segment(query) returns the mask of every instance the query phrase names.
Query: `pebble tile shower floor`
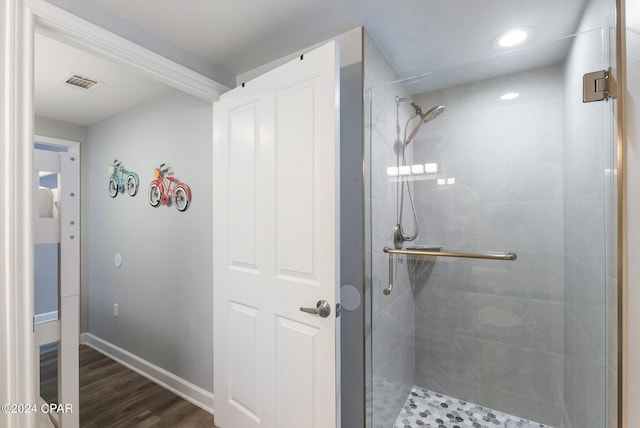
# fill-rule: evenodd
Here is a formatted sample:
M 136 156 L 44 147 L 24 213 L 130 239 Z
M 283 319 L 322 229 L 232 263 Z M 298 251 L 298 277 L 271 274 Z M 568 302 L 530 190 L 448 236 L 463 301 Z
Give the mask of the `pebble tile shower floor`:
M 433 392 L 426 389 L 414 386 L 411 391 L 395 423 L 393 428 L 553 428 L 549 426 L 534 422 L 451 397 Z

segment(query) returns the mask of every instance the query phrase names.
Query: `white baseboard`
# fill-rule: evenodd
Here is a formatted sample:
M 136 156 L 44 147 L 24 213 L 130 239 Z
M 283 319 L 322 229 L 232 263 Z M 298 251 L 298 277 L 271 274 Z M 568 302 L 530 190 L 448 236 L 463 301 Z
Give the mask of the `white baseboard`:
M 147 361 L 123 349 L 89 333 L 82 333 L 79 341 L 125 366 L 184 399 L 212 414 L 214 413 L 214 394 L 183 379 L 170 372 Z
M 34 317 L 34 324 L 39 324 L 45 322 L 53 321 L 58 319 L 58 311 L 53 311 L 51 312 L 36 314 Z

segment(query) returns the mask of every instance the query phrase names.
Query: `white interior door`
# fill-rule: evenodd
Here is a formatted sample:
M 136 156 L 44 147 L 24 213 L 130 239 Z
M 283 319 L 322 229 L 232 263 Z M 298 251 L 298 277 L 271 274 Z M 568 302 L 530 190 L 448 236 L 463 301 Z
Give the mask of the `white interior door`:
M 214 148 L 214 385 L 216 425 L 225 428 L 265 427 L 270 428 L 331 428 L 339 426 L 337 367 L 339 320 L 336 316 L 339 284 L 339 121 L 339 62 L 337 42 L 332 42 L 222 95 L 214 110 L 220 125 Z M 301 307 L 316 309 L 318 301 L 325 301 L 330 309 L 328 317 L 302 311 Z

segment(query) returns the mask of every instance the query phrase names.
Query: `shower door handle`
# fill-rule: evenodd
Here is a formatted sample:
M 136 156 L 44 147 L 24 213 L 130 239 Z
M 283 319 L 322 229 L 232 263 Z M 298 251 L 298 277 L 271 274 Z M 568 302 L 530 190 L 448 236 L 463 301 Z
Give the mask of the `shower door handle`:
M 331 308 L 329 303 L 324 300 L 319 300 L 315 308 L 304 307 L 300 307 L 300 311 L 316 315 L 325 318 L 329 316 L 331 312 Z

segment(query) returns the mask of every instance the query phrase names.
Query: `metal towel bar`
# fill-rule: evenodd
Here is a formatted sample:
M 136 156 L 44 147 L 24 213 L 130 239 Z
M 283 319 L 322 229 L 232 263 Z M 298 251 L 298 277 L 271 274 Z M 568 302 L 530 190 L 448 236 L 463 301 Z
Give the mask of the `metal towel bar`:
M 450 252 L 435 250 L 404 249 L 393 249 L 388 247 L 384 247 L 383 252 L 390 254 L 397 254 L 410 255 L 429 256 L 448 257 L 467 258 L 484 259 L 503 260 L 512 261 L 517 259 L 517 254 L 513 252 L 497 252 L 475 253 L 454 252 Z
M 445 257 L 468 258 L 479 259 L 498 260 L 513 261 L 517 259 L 517 254 L 514 252 L 497 252 L 475 253 L 454 252 L 435 250 L 411 249 L 395 249 L 387 247 L 384 247 L 383 251 L 389 255 L 389 286 L 383 290 L 383 295 L 388 295 L 391 293 L 393 286 L 393 254 L 420 256 Z

